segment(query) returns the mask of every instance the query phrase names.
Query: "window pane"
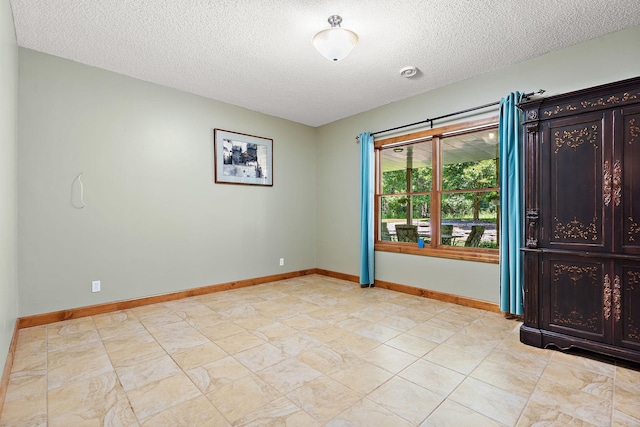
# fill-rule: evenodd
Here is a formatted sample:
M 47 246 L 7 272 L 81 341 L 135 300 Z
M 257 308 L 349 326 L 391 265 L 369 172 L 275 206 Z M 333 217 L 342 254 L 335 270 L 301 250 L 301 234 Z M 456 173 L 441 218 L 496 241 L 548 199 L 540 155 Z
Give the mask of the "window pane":
M 494 191 L 478 191 L 474 192 L 466 192 L 446 193 L 442 195 L 441 210 L 441 245 L 489 248 L 498 249 L 498 207 L 499 200 L 498 193 Z
M 403 147 L 388 148 L 381 150 L 380 167 L 382 174 L 382 194 L 391 194 L 415 192 L 426 192 L 431 190 L 432 181 L 431 146 L 431 139 Z
M 432 184 L 432 167 L 421 167 L 419 168 L 415 168 L 411 170 L 412 174 L 411 180 L 412 188 L 412 192 L 427 192 L 431 190 Z
M 443 164 L 442 173 L 442 190 L 478 189 L 498 187 L 498 167 L 499 149 L 496 129 L 490 129 L 442 138 L 442 160 Z
M 430 207 L 431 195 L 417 195 L 412 197 L 402 196 L 380 196 L 380 240 L 386 241 L 417 242 L 418 237 L 422 237 L 429 241 L 430 234 Z M 411 211 L 410 217 L 406 214 Z M 408 208 L 410 203 L 411 209 Z

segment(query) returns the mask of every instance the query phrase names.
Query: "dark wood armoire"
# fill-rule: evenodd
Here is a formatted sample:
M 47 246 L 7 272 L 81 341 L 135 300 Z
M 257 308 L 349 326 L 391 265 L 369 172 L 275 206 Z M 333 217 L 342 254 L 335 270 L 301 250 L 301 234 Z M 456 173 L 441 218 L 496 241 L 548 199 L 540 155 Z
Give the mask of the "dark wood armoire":
M 525 197 L 524 264 L 524 321 L 520 336 L 523 343 L 539 347 L 555 346 L 562 349 L 579 348 L 640 363 L 640 77 L 569 93 L 525 102 L 518 105 L 524 113 Z

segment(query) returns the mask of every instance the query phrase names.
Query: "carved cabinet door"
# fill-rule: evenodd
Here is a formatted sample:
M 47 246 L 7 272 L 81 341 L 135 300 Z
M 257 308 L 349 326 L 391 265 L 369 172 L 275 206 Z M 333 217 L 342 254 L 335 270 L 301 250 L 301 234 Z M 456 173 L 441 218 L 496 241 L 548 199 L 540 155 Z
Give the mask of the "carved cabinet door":
M 587 251 L 612 251 L 612 242 L 611 217 L 614 200 L 612 176 L 610 176 L 612 152 L 611 112 L 597 112 L 547 121 L 541 127 L 541 171 L 540 175 L 541 235 L 540 246 L 555 249 Z
M 543 255 L 543 274 L 545 278 L 542 282 L 542 328 L 546 330 L 599 342 L 608 343 L 612 342 L 612 327 L 611 319 L 613 315 L 612 306 L 614 280 L 611 261 L 601 259 L 550 253 Z
M 616 157 L 612 163 L 613 192 L 614 196 L 612 202 L 620 212 L 616 219 L 618 225 L 616 234 L 620 243 L 616 244 L 620 252 L 640 255 L 640 107 L 636 106 L 614 111 L 614 133 L 616 137 L 616 151 L 621 155 Z
M 612 319 L 615 325 L 615 345 L 622 347 L 636 350 L 640 350 L 640 262 L 626 261 L 619 261 L 614 280 L 612 302 Z

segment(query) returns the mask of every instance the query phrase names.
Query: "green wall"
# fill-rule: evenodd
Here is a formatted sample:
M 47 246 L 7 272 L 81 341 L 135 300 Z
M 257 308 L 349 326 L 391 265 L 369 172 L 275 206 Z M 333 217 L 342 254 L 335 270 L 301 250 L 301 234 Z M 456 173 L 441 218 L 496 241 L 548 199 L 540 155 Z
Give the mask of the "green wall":
M 316 162 L 316 132 L 313 128 L 41 53 L 20 48 L 19 159 L 19 232 L 20 316 L 165 293 L 202 286 L 312 268 L 316 266 Z M 274 187 L 214 184 L 213 135 L 214 127 L 274 139 Z M 71 204 L 74 177 L 83 172 L 85 209 L 74 209 Z M 102 292 L 90 292 L 92 280 L 101 280 Z M 280 257 L 285 258 L 285 266 L 279 267 Z
M 17 236 L 17 135 L 18 71 L 18 48 L 16 42 L 12 12 L 8 1 L 0 2 L 0 374 L 4 367 L 18 312 Z

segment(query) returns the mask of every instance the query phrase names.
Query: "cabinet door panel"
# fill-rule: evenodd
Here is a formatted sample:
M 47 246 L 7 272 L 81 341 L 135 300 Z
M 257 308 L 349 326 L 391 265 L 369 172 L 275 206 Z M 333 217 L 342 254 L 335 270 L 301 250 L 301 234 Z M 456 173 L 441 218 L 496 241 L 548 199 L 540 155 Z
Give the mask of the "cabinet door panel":
M 621 251 L 625 253 L 640 254 L 640 106 L 617 111 L 614 115 L 614 122 L 616 138 L 622 154 L 621 159 L 616 159 L 614 165 L 620 164 L 621 181 L 622 203 L 622 212 L 618 219 L 623 225 L 617 229 L 622 231 L 615 234 L 622 237 Z
M 615 324 L 616 345 L 637 350 L 640 350 L 640 262 L 633 263 L 629 262 L 624 262 L 620 269 L 621 273 L 620 278 L 621 280 L 620 289 L 614 290 L 613 307 L 613 317 Z
M 611 295 L 611 282 L 610 263 L 595 259 L 584 258 L 552 254 L 544 255 L 543 268 L 543 328 L 556 332 L 601 342 L 611 342 L 611 313 L 610 309 Z
M 611 144 L 611 129 L 607 124 L 610 120 L 610 115 L 603 113 L 593 113 L 579 116 L 555 120 L 545 123 L 542 133 L 543 147 L 541 193 L 541 202 L 544 206 L 542 222 L 542 245 L 550 248 L 592 251 L 605 251 L 611 249 L 611 231 L 604 228 L 611 216 L 610 177 L 604 175 L 605 167 L 610 169 Z

